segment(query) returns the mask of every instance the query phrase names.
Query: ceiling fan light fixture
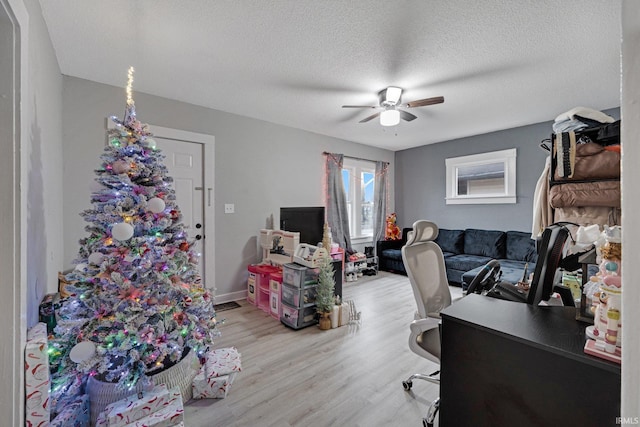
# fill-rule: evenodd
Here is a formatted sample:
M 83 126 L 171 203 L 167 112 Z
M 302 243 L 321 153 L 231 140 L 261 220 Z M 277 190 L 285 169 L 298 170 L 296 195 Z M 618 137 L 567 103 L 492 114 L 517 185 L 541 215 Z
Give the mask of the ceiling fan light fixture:
M 400 122 L 400 114 L 399 110 L 391 109 L 387 109 L 380 114 L 380 124 L 383 126 L 397 126 Z
M 388 87 L 386 90 L 386 100 L 388 103 L 397 104 L 399 101 L 402 93 L 402 89 L 398 87 Z

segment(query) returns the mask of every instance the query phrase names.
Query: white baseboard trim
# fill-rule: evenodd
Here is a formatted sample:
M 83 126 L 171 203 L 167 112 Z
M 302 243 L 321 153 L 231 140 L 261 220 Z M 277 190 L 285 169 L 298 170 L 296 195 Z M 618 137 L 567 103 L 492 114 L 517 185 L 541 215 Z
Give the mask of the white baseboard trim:
M 247 295 L 247 291 L 243 289 L 243 291 L 232 292 L 226 294 L 216 295 L 214 301 L 215 304 L 219 304 L 234 301 L 243 300 L 241 299 L 246 299 Z

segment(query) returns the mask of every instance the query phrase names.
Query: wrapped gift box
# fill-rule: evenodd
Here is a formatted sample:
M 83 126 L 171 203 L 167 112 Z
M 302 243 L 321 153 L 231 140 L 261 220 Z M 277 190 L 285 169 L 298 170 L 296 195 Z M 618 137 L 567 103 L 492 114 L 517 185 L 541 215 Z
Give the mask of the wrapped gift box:
M 183 425 L 184 417 L 184 410 L 181 391 L 179 387 L 173 387 L 169 392 L 169 400 L 164 403 L 160 409 L 145 417 L 127 425 L 127 427 L 170 427 Z
M 57 415 L 51 423 L 49 427 L 89 427 L 90 423 L 90 416 L 88 395 L 82 395 L 70 404 L 65 406 L 63 410 Z
M 140 399 L 136 393 L 126 398 L 107 405 L 98 418 L 96 426 L 120 427 L 128 425 L 138 420 L 142 419 L 163 408 L 173 397 L 165 384 L 159 384 L 149 391 L 144 393 Z
M 50 421 L 50 388 L 49 365 L 47 342 L 47 327 L 45 323 L 40 322 L 28 330 L 25 351 L 25 386 L 26 402 L 25 425 L 30 425 L 36 427 L 41 427 L 48 426 Z
M 229 374 L 218 377 L 206 377 L 203 365 L 198 375 L 194 378 L 193 385 L 193 398 L 199 399 L 212 398 L 210 399 L 226 398 L 231 383 Z
M 229 381 L 232 383 L 237 373 L 241 371 L 241 358 L 240 354 L 235 347 L 230 347 L 228 348 L 218 349 L 207 352 L 204 365 L 206 371 L 207 377 L 219 377 L 225 375 L 230 375 Z

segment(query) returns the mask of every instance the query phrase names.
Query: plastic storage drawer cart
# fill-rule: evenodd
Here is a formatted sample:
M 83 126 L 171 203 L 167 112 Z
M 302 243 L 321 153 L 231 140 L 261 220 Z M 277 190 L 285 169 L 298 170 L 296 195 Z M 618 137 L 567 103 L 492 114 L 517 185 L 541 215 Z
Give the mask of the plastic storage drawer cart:
M 281 322 L 286 325 L 294 329 L 299 329 L 316 324 L 316 309 L 315 305 L 309 307 L 297 308 L 291 307 L 286 304 L 282 304 L 282 309 Z
M 282 284 L 282 302 L 292 307 L 307 307 L 315 305 L 317 294 L 317 285 L 310 285 L 303 288 L 300 288 L 286 284 Z
M 317 283 L 319 272 L 319 268 L 311 268 L 293 263 L 289 263 L 283 265 L 283 283 L 286 284 L 298 287 L 303 287 L 306 285 Z
M 280 319 L 282 323 L 294 329 L 298 329 L 317 324 L 316 309 L 317 283 L 319 272 L 319 268 L 312 268 L 293 263 L 283 265 L 283 282 L 281 288 L 281 314 Z

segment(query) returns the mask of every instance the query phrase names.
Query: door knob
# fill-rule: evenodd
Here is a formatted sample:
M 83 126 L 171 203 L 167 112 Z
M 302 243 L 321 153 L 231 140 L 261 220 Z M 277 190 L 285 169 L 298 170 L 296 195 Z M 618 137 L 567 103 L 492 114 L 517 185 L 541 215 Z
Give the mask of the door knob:
M 202 228 L 202 224 L 198 223 L 194 226 L 198 229 Z

